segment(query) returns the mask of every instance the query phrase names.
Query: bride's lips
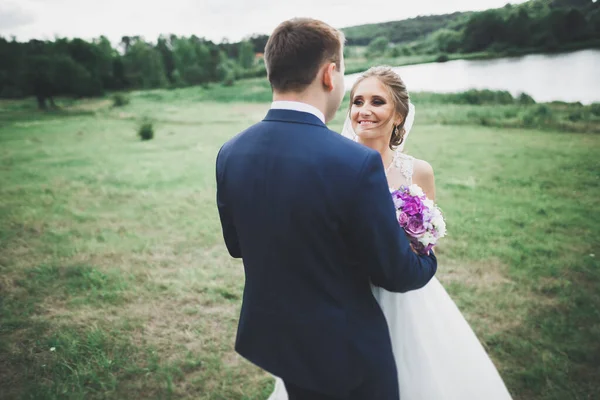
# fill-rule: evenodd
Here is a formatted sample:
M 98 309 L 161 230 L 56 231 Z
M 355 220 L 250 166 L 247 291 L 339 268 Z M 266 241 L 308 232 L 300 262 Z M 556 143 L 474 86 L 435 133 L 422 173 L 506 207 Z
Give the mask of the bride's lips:
M 375 121 L 363 120 L 359 120 L 358 123 L 359 126 L 364 128 L 367 127 L 371 127 L 375 125 L 376 123 Z

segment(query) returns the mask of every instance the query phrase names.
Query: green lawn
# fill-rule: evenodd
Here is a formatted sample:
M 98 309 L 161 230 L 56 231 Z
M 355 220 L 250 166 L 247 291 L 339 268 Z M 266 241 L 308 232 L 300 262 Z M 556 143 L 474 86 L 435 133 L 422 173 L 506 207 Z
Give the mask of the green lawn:
M 129 106 L 112 109 L 108 100 L 70 102 L 62 112 L 41 114 L 29 107 L 35 103 L 0 101 L 0 391 L 6 399 L 266 399 L 272 386 L 271 378 L 232 351 L 244 280 L 241 264 L 229 257 L 223 243 L 215 203 L 214 160 L 221 143 L 264 116 L 270 96 L 264 85 L 240 84 L 231 88 L 189 89 L 132 93 Z M 593 399 L 600 391 L 600 273 L 598 259 L 600 255 L 600 136 L 596 134 L 497 128 L 474 125 L 443 125 L 431 113 L 454 115 L 477 111 L 494 113 L 494 106 L 469 106 L 420 103 L 421 119 L 417 118 L 406 152 L 429 161 L 436 172 L 438 202 L 446 214 L 449 234 L 439 246 L 439 278 L 455 300 L 493 358 L 515 399 Z M 144 116 L 155 119 L 156 139 L 141 143 L 135 130 Z M 341 130 L 343 111 L 330 126 Z

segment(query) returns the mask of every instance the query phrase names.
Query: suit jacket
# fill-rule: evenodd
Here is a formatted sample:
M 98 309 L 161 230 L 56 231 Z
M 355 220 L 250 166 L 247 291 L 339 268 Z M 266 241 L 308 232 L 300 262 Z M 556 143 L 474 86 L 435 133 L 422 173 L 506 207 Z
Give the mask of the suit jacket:
M 370 283 L 394 292 L 404 292 L 423 287 L 435 274 L 437 267 L 435 256 L 418 256 L 411 250 L 408 238 L 397 222 L 380 155 L 376 151 L 347 139 L 329 129 L 313 114 L 288 110 L 270 110 L 265 119 L 234 137 L 222 146 L 216 160 L 217 202 L 225 242 L 231 256 L 243 259 L 246 279 L 235 350 L 256 365 L 298 386 L 326 394 L 343 396 L 360 384 L 374 368 L 379 373 L 396 373 L 386 321 L 371 291 Z

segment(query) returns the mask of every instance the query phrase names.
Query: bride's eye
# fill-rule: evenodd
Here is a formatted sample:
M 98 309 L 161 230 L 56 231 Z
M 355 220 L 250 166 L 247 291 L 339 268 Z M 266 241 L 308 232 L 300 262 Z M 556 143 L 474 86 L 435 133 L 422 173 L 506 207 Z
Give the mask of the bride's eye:
M 355 99 L 353 102 L 353 104 L 359 106 L 363 104 L 362 100 L 358 99 Z
M 385 101 L 384 101 L 380 99 L 374 99 L 372 103 L 375 105 L 382 105 L 386 104 Z

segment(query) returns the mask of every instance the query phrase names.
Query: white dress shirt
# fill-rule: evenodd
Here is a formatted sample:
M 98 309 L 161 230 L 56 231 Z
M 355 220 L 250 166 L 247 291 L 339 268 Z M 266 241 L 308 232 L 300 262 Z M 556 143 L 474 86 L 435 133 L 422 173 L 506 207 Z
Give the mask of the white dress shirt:
M 314 115 L 318 118 L 325 124 L 325 117 L 323 113 L 315 107 L 309 104 L 300 102 L 292 101 L 273 101 L 270 109 L 277 109 L 290 110 L 308 113 Z

